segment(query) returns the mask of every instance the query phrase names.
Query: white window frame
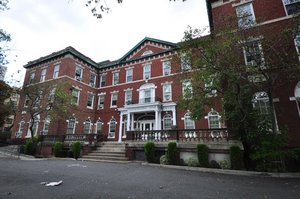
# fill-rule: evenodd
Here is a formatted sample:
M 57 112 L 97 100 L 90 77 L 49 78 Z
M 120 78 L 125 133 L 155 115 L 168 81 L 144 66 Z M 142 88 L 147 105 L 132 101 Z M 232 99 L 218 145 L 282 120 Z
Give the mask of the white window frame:
M 94 98 L 95 94 L 92 93 L 88 93 L 87 98 L 87 108 L 92 109 L 93 109 L 94 102 Z M 91 98 L 91 104 L 89 107 L 89 102 Z
M 46 78 L 47 68 L 43 68 L 45 69 L 42 69 L 41 74 L 40 82 L 44 82 Z
M 184 73 L 184 71 L 188 71 L 192 69 L 192 66 L 191 61 L 187 54 L 185 53 L 184 52 L 181 56 L 181 69 Z
M 38 132 L 38 130 L 40 119 L 40 115 L 36 115 L 35 118 L 35 120 L 33 126 L 33 131 L 34 131 L 33 133 L 34 137 L 37 136 Z M 27 138 L 31 137 L 30 128 L 30 126 L 32 122 L 32 120 L 30 120 L 28 126 L 26 138 Z
M 269 97 L 267 93 L 263 91 L 259 91 L 261 92 L 256 92 L 253 96 L 252 103 L 254 108 L 258 110 L 259 110 L 260 115 L 268 115 L 270 114 L 270 110 Z
M 32 84 L 34 81 L 35 77 L 35 73 L 33 71 L 31 74 L 30 72 L 30 77 L 29 84 Z
M 75 74 L 75 79 L 79 81 L 82 81 L 83 73 L 83 68 L 81 66 L 77 65 L 76 67 Z M 77 73 L 79 70 L 80 72 L 79 77 Z
M 59 73 L 60 65 L 58 64 L 54 66 L 53 79 L 55 79 L 59 77 Z
M 298 14 L 300 13 L 288 13 L 287 5 L 288 6 L 292 5 L 295 4 L 293 5 L 300 4 L 300 0 L 282 0 L 285 11 L 287 16 L 289 15 L 293 15 Z
M 119 83 L 119 72 L 113 72 L 112 85 L 118 85 Z
M 72 104 L 75 105 L 79 105 L 80 95 L 80 90 L 76 89 L 73 89 L 72 91 Z M 74 101 L 73 100 L 75 97 L 74 93 L 76 93 L 76 100 L 77 98 L 76 102 Z
M 98 109 L 97 107 L 98 111 L 100 109 L 104 109 L 105 95 L 104 94 L 100 94 L 98 97 Z
M 243 50 L 245 62 L 246 65 L 253 65 L 253 66 L 257 64 L 255 60 L 256 55 L 257 57 L 258 55 L 260 56 L 260 60 L 261 64 L 259 66 L 263 68 L 265 64 L 264 63 L 264 58 L 262 46 L 261 41 L 257 39 L 252 41 L 247 42 L 243 48 Z M 248 62 L 247 55 L 249 52 L 249 54 L 253 53 L 254 54 L 249 56 L 251 56 L 255 58 L 251 60 L 249 61 Z M 256 52 L 256 47 L 258 47 L 259 51 L 260 52 Z M 257 45 L 253 49 L 253 44 Z M 251 45 L 251 47 L 248 46 Z M 251 52 L 248 51 L 253 51 Z
M 208 128 L 220 128 L 221 126 L 220 119 L 221 117 L 218 112 L 213 109 L 210 109 L 212 110 L 208 113 L 207 117 L 208 123 Z M 214 126 L 216 121 L 218 122 L 218 125 Z
M 23 118 L 22 120 L 21 118 L 20 124 L 19 122 L 19 127 L 16 137 L 21 137 L 23 133 L 24 128 L 26 123 Z
M 252 2 L 248 2 L 250 3 L 244 3 L 240 4 L 235 7 L 236 11 L 236 13 L 238 20 L 238 24 L 239 28 L 246 28 L 250 27 L 255 24 L 256 20 L 254 11 Z M 239 10 L 240 9 L 245 7 L 249 5 L 250 13 L 240 13 Z
M 193 94 L 193 91 L 192 84 L 191 80 L 185 80 L 183 81 L 182 82 L 182 94 L 184 99 L 191 99 Z M 191 90 L 188 92 L 190 93 L 186 93 L 189 91 L 187 89 Z M 191 96 L 186 96 L 189 94 Z
M 125 96 L 125 97 L 124 100 L 125 98 L 124 104 L 126 105 L 128 105 L 132 104 L 132 90 L 125 90 L 125 94 L 124 92 Z
M 89 85 L 93 87 L 96 87 L 96 79 L 97 77 L 95 73 L 91 73 L 90 76 L 90 80 Z
M 106 73 L 105 75 L 101 75 L 100 78 L 100 83 L 99 87 L 101 88 L 106 86 L 107 77 Z
M 129 69 L 127 69 L 126 72 L 126 82 L 129 83 L 127 82 L 132 82 L 133 80 L 133 69 L 131 68 Z
M 296 84 L 294 94 L 296 101 L 297 108 L 299 116 L 300 118 L 300 81 Z
M 96 123 L 95 134 L 102 134 L 103 130 L 103 123 L 99 118 Z M 99 128 L 100 125 L 101 128 Z
M 49 126 L 51 122 L 50 116 L 49 115 L 45 117 L 44 122 L 43 131 L 43 135 L 47 135 L 49 131 Z
M 168 101 L 172 101 L 172 85 L 169 83 L 165 84 L 163 84 L 163 101 L 167 102 Z M 167 87 L 169 91 L 168 93 L 167 91 Z
M 73 116 L 74 117 L 70 117 L 67 121 L 67 129 L 66 134 L 75 134 L 76 126 L 77 122 L 78 123 L 75 117 Z M 72 128 L 71 128 L 70 127 L 70 123 L 72 124 L 73 122 L 73 124 Z M 72 120 L 72 123 L 70 121 Z M 71 133 L 70 131 L 72 129 Z
M 146 80 L 150 79 L 151 77 L 151 64 L 149 63 L 147 63 L 143 65 L 143 79 Z
M 84 132 L 82 133 L 87 134 L 91 134 L 92 126 L 91 120 L 89 119 L 88 119 L 83 122 L 84 127 L 83 125 L 84 129 Z
M 184 116 L 183 120 L 184 118 L 184 129 L 195 129 L 195 122 L 191 117 L 189 112 L 187 112 Z
M 116 128 L 117 130 L 117 123 L 115 119 L 113 118 L 112 118 L 109 123 L 109 129 L 108 138 L 115 138 L 115 136 L 117 132 Z M 112 125 L 114 125 L 114 131 L 111 130 L 113 130 Z
M 165 61 L 164 60 L 162 64 L 163 66 L 163 76 L 167 76 L 171 74 L 171 61 L 169 60 Z
M 295 46 L 299 61 L 300 61 L 300 33 L 299 33 L 295 36 L 294 40 Z
M 116 92 L 112 92 L 111 95 L 111 107 L 117 107 L 118 95 L 118 93 Z M 115 100 L 115 106 L 113 103 Z
M 164 130 L 168 130 L 172 129 L 172 123 L 173 125 L 172 120 L 172 116 L 171 115 L 167 113 L 168 114 L 164 115 L 163 120 L 163 128 Z M 167 125 L 168 123 L 168 127 Z

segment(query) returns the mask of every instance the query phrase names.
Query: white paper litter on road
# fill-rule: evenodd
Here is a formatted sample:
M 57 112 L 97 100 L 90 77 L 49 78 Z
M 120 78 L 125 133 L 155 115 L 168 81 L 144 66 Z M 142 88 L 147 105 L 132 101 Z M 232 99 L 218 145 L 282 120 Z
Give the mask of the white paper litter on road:
M 44 185 L 47 186 L 57 186 L 62 184 L 64 182 L 61 180 L 57 182 L 50 182 Z

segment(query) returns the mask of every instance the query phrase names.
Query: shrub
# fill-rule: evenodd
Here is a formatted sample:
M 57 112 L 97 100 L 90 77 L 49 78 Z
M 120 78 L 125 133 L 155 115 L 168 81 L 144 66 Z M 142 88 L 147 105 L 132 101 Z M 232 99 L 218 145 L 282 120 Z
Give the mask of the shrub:
M 54 156 L 57 157 L 62 157 L 63 156 L 62 152 L 62 148 L 63 146 L 61 142 L 56 142 L 53 147 Z
M 75 141 L 72 145 L 72 150 L 73 156 L 76 160 L 77 159 L 80 157 L 80 154 L 82 146 L 80 142 L 78 140 L 76 143 Z
M 216 160 L 211 160 L 210 165 L 211 168 L 214 168 L 221 169 L 221 166 L 219 164 Z
M 169 164 L 168 163 L 168 161 L 166 155 L 162 155 L 160 158 L 160 164 L 165 165 Z
M 26 142 L 24 146 L 24 153 L 28 155 L 35 155 L 36 150 L 37 146 L 37 140 L 35 137 L 32 142 L 32 139 L 30 139 L 26 140 Z
M 197 152 L 199 164 L 200 167 L 208 167 L 209 165 L 209 151 L 208 147 L 204 144 L 198 144 L 197 147 Z
M 152 163 L 153 163 L 155 159 L 155 155 L 154 153 L 155 151 L 154 146 L 155 148 L 154 142 L 147 142 L 144 146 L 144 151 L 147 162 Z
M 9 139 L 11 136 L 11 132 L 0 132 L 0 142 L 3 141 L 1 142 L 6 142 L 8 138 Z
M 235 145 L 234 145 L 230 147 L 230 155 L 231 169 L 240 170 L 242 167 L 242 160 L 243 162 L 242 156 L 242 152 L 239 146 Z
M 177 143 L 175 142 L 169 142 L 168 145 L 167 153 L 167 157 L 168 163 L 172 165 L 176 165 L 177 163 L 177 154 L 178 152 L 177 147 Z
M 221 160 L 220 162 L 219 160 L 219 164 L 221 168 L 222 169 L 229 169 L 230 168 L 229 164 L 227 160 Z
M 197 167 L 198 165 L 198 161 L 195 159 L 190 157 L 187 161 L 187 165 L 191 167 Z
M 297 148 L 293 149 L 292 153 L 293 157 L 294 160 L 299 161 L 300 161 L 300 148 Z

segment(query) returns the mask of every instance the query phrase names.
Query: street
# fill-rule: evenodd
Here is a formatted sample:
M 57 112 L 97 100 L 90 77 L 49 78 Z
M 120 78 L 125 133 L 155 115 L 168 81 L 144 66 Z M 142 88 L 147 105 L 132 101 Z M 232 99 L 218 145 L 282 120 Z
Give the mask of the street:
M 299 198 L 300 194 L 300 179 L 294 179 L 263 177 L 252 177 L 205 173 L 201 172 L 172 169 L 141 165 L 141 163 L 130 163 L 124 164 L 67 160 L 54 159 L 48 160 L 24 160 L 0 159 L 0 198 L 17 198 L 28 199 L 41 198 L 45 199 L 56 198 L 147 198 L 231 198 L 279 198 L 277 199 Z M 58 186 L 46 186 L 41 182 L 57 182 L 61 180 L 64 182 Z

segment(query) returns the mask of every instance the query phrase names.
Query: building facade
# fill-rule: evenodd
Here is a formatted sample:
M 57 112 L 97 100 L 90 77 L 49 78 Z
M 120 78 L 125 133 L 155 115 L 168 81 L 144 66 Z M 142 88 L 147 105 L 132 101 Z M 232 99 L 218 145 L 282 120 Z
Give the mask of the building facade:
M 62 50 L 40 58 L 25 65 L 26 71 L 24 86 L 49 82 L 56 84 L 67 81 L 71 88 L 67 90 L 72 96 L 72 100 L 76 107 L 70 109 L 71 115 L 65 120 L 51 122 L 47 115 L 39 115 L 34 126 L 34 135 L 45 134 L 49 135 L 80 134 L 104 134 L 108 140 L 123 142 L 126 138 L 126 131 L 138 130 L 142 131 L 153 130 L 165 130 L 174 128 L 183 129 L 212 128 L 219 128 L 223 126 L 220 121 L 219 113 L 222 109 L 208 111 L 208 116 L 195 121 L 191 119 L 189 110 L 178 110 L 177 101 L 187 92 L 191 92 L 191 82 L 189 75 L 191 67 L 187 63 L 175 60 L 178 44 L 150 38 L 145 38 L 118 60 L 97 63 L 90 59 L 71 47 Z M 31 119 L 24 110 L 22 114 L 18 114 L 14 131 L 14 137 L 25 138 L 30 138 L 29 124 Z M 20 104 L 21 108 L 25 105 L 26 99 L 21 99 Z
M 241 54 L 245 61 L 245 65 L 251 65 L 255 64 L 255 58 L 259 57 L 263 61 L 273 61 L 271 60 L 266 60 L 269 52 L 265 40 L 273 40 L 273 48 L 280 51 L 285 44 L 282 43 L 284 34 L 277 36 L 286 31 L 294 30 L 294 34 L 284 42 L 290 43 L 290 48 L 287 52 L 289 56 L 286 62 L 299 64 L 300 34 L 299 26 L 300 0 L 207 0 L 211 28 L 216 33 L 225 26 L 224 19 L 230 17 L 235 19 L 233 30 L 243 29 L 244 32 L 252 37 L 252 42 L 248 45 L 246 49 L 241 49 Z M 289 144 L 290 147 L 300 147 L 300 111 L 299 107 L 300 101 L 300 79 L 298 78 L 291 80 L 282 78 L 287 82 L 274 89 L 273 101 L 275 108 L 276 121 L 279 129 L 288 128 Z M 264 91 L 254 94 L 254 104 L 259 105 L 261 109 L 268 103 L 268 96 Z M 274 59 L 276 63 L 278 57 L 278 63 L 283 63 L 279 61 L 280 53 Z M 280 76 L 282 74 L 276 74 Z

